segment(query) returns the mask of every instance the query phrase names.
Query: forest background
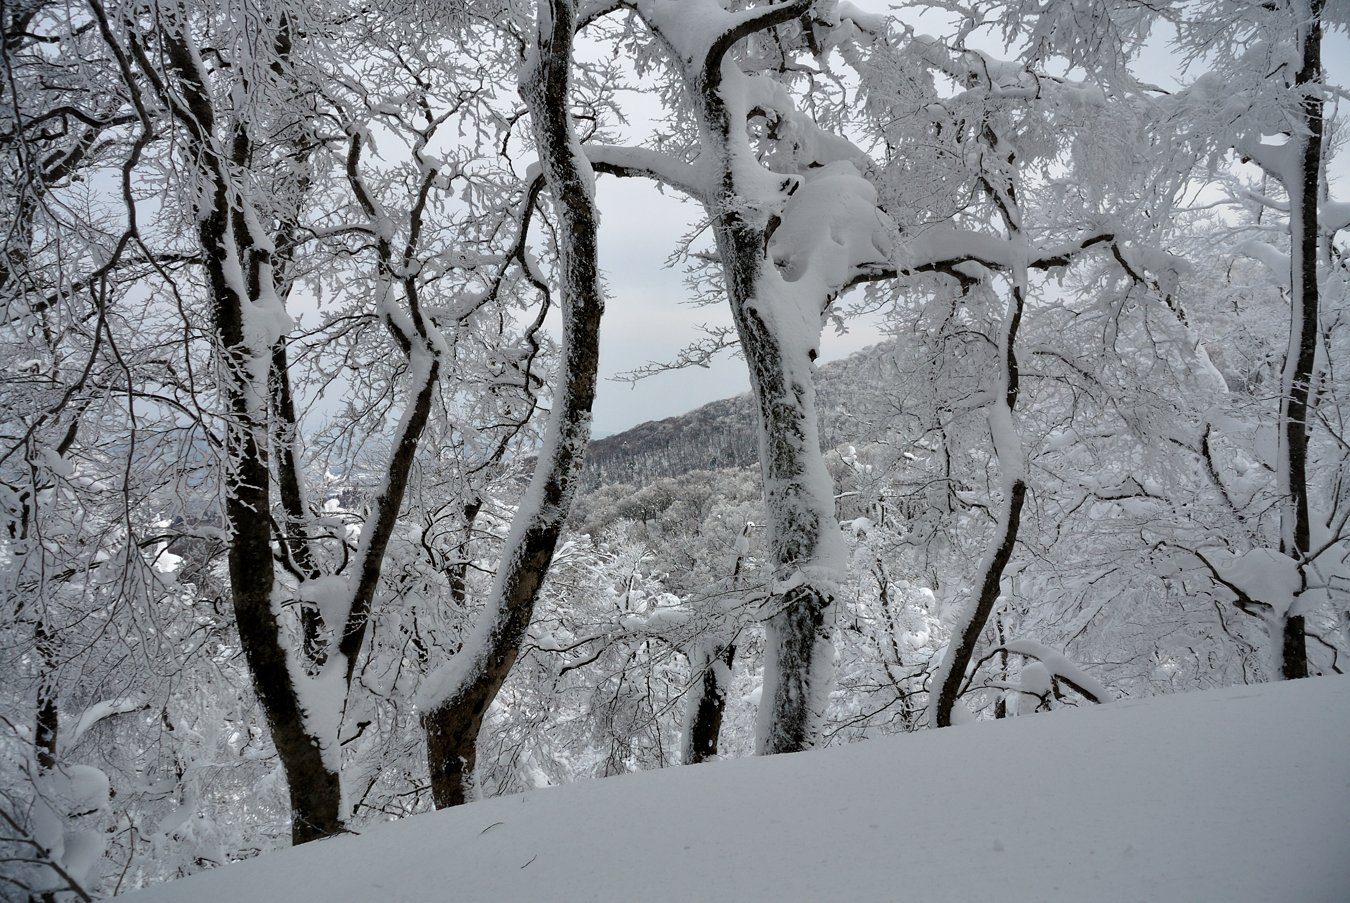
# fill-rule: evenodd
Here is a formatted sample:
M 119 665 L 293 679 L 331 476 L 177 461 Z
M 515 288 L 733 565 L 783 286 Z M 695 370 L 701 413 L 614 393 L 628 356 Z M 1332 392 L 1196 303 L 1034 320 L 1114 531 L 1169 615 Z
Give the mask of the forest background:
M 515 790 L 709 759 L 773 753 L 1116 699 L 1342 671 L 1350 633 L 1345 353 L 1349 204 L 1336 200 L 1341 86 L 1327 67 L 1344 45 L 1350 6 L 1337 0 L 928 4 L 886 12 L 808 0 L 753 5 L 697 0 L 352 3 L 24 1 L 0 9 L 4 35 L 3 399 L 0 690 L 6 895 L 39 899 L 113 893 L 379 821 Z M 731 351 L 748 374 L 749 395 L 590 446 L 602 352 L 639 348 L 636 390 Z M 707 324 L 693 341 L 654 364 L 630 324 L 664 332 L 671 321 Z M 822 329 L 887 340 L 821 368 Z M 634 279 L 629 241 L 673 266 Z

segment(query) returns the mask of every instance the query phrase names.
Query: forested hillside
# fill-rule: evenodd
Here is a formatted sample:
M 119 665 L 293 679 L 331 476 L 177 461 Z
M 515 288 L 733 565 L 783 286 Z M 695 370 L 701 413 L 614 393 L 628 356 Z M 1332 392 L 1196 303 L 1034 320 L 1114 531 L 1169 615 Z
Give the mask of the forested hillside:
M 761 757 L 1010 718 L 1019 737 L 1114 701 L 1344 673 L 1350 648 L 1350 218 L 1340 117 L 1350 6 L 1342 0 L 994 0 L 858 5 L 840 0 L 7 0 L 0 11 L 0 896 L 44 903 L 119 893 L 401 818 L 523 790 L 722 759 Z M 688 301 L 700 338 L 648 371 L 680 370 L 729 352 L 746 367 L 751 393 L 593 444 L 602 352 L 644 337 L 606 318 L 653 311 L 655 299 Z M 612 235 L 659 245 L 634 180 L 683 206 L 682 238 L 647 250 L 669 269 L 621 280 Z M 818 367 L 822 332 L 862 317 L 884 342 L 839 364 Z M 1279 749 L 1221 751 L 1252 768 L 1281 769 Z
M 755 413 L 751 396 L 747 393 L 702 406 L 686 414 L 640 424 L 626 431 L 592 441 L 587 454 L 588 483 L 640 482 L 659 477 L 673 477 L 695 470 L 744 467 L 758 464 Z
M 682 415 L 639 424 L 620 433 L 591 441 L 586 459 L 587 484 L 623 482 L 639 484 L 662 477 L 677 477 L 690 471 L 758 466 L 756 413 L 752 396 L 748 393 L 709 403 Z M 820 400 L 820 431 L 823 447 L 830 448 L 847 443 L 862 425 L 887 415 L 888 407 L 904 389 L 905 381 L 892 365 L 893 352 L 889 343 L 855 353 L 844 359 L 824 364 L 815 371 L 816 390 Z

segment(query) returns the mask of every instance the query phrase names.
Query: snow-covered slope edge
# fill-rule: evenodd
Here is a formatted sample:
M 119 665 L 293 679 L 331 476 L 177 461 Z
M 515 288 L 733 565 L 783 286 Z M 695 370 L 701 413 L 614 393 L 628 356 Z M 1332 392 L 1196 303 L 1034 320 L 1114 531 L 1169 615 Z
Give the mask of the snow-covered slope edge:
M 217 870 L 135 895 L 130 903 L 276 901 L 325 903 L 453 900 L 814 901 L 1124 901 L 1344 903 L 1350 895 L 1350 678 L 1336 677 L 1159 698 L 903 736 L 824 751 L 660 771 L 501 798 L 384 826 L 363 836 L 337 838 Z

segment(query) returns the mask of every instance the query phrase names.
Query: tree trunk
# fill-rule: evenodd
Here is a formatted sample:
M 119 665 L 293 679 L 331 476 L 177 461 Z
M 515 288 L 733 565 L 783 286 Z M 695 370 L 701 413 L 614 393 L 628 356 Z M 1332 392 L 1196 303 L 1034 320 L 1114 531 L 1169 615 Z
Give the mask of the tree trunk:
M 1321 83 L 1323 77 L 1321 54 L 1323 0 L 1310 0 L 1305 34 L 1302 43 L 1302 63 L 1295 80 L 1296 89 L 1302 91 L 1301 105 L 1304 133 L 1294 139 L 1300 142 L 1298 181 L 1286 186 L 1291 202 L 1291 318 L 1289 342 L 1284 369 L 1281 426 L 1284 501 L 1281 522 L 1281 550 L 1299 563 L 1301 575 L 1311 553 L 1311 520 L 1307 471 L 1309 400 L 1320 328 L 1318 271 L 1320 185 L 1324 123 Z M 1286 680 L 1309 676 L 1303 614 L 1285 614 L 1278 642 L 1281 650 L 1280 672 Z
M 701 669 L 702 675 L 692 692 L 689 704 L 691 711 L 686 731 L 683 760 L 685 764 L 696 764 L 715 758 L 727 699 L 728 681 L 736 650 L 735 645 L 702 644 L 690 662 L 696 674 Z
M 766 623 L 765 675 L 757 744 L 760 755 L 807 749 L 814 742 L 814 697 L 828 669 L 832 643 L 827 617 L 833 598 L 828 582 L 836 554 L 832 484 L 820 448 L 814 385 L 814 350 L 784 332 L 783 321 L 792 298 L 774 296 L 781 278 L 767 254 L 769 227 L 763 215 L 747 211 L 740 172 L 762 170 L 744 135 L 745 124 L 723 93 L 723 59 L 737 40 L 803 13 L 798 4 L 784 3 L 763 9 L 758 18 L 738 24 L 717 37 L 687 75 L 706 146 L 720 173 L 719 185 L 708 206 L 732 312 L 758 410 L 760 454 L 776 579 L 791 586 L 768 602 L 773 611 Z M 818 318 L 829 299 L 821 297 Z
M 303 707 L 298 697 L 274 604 L 275 565 L 272 557 L 267 426 L 256 417 L 260 407 L 259 388 L 244 377 L 252 363 L 250 350 L 243 345 L 242 305 L 250 302 L 237 296 L 224 282 L 221 230 L 228 229 L 226 207 L 216 206 L 200 229 L 213 289 L 215 316 L 225 378 L 224 392 L 229 410 L 226 447 L 230 469 L 225 510 L 231 537 L 228 560 L 236 624 L 255 687 L 287 777 L 291 801 L 293 843 L 299 844 L 342 831 L 340 779 L 336 768 L 326 763 L 320 738 L 306 730 Z M 228 205 L 222 191 L 216 195 L 217 205 Z
M 39 614 L 34 627 L 34 648 L 38 655 L 39 667 L 34 739 L 37 761 L 40 770 L 49 771 L 55 768 L 58 756 L 59 716 L 55 643 L 47 628 L 45 615 Z
M 343 831 L 339 772 L 325 757 L 324 739 L 309 731 L 277 617 L 271 519 L 268 413 L 270 398 L 267 384 L 273 348 L 245 330 L 245 321 L 272 313 L 254 309 L 260 302 L 242 281 L 271 289 L 270 251 L 250 233 L 229 175 L 229 163 L 218 148 L 213 101 L 202 65 L 186 34 L 162 32 L 165 52 L 182 97 L 167 98 L 192 141 L 193 161 L 202 184 L 199 233 L 208 280 L 221 391 L 227 410 L 225 456 L 227 461 L 225 515 L 231 535 L 228 563 L 237 629 L 251 675 L 289 785 L 293 821 L 292 840 L 297 844 Z M 246 154 L 247 138 L 236 134 L 232 154 Z M 135 51 L 143 69 L 153 74 L 153 65 L 138 46 Z
M 433 801 L 439 809 L 465 802 L 476 763 L 476 743 L 485 715 L 516 659 L 580 479 L 584 451 L 589 441 L 599 357 L 599 329 L 603 308 L 597 256 L 598 213 L 594 196 L 594 175 L 579 147 L 570 118 L 570 74 L 576 11 L 573 0 L 540 0 L 537 40 L 522 71 L 520 91 L 529 109 L 544 176 L 555 203 L 563 329 L 561 363 L 551 418 L 531 484 L 515 516 L 482 621 L 458 655 L 472 658 L 450 678 L 431 674 L 421 700 Z
M 1005 501 L 995 545 L 983 570 L 979 591 L 974 603 L 950 644 L 934 680 L 936 685 L 931 691 L 936 697 L 934 726 L 945 727 L 952 725 L 952 713 L 969 665 L 984 627 L 1000 594 L 1001 580 L 1016 542 L 1021 509 L 1025 496 L 1025 482 L 1017 480 Z
M 284 340 L 274 347 L 271 373 L 273 432 L 273 446 L 276 451 L 276 475 L 282 510 L 285 536 L 280 538 L 280 547 L 301 581 L 317 579 L 322 575 L 309 536 L 310 520 L 300 475 L 297 448 L 298 423 L 289 378 L 288 354 Z M 302 632 L 302 654 L 311 671 L 317 671 L 327 660 L 327 639 L 324 635 L 322 618 L 317 608 L 309 603 L 299 607 Z
M 976 597 L 954 625 L 952 638 L 931 682 L 930 724 L 939 728 L 952 725 L 952 714 L 979 641 L 1000 594 L 1002 578 L 1016 546 L 1026 492 L 1024 452 L 1014 416 L 1021 385 L 1016 343 L 1028 287 L 1027 267 L 1025 259 L 1013 267 L 1009 300 L 997 342 L 1000 390 L 991 407 L 989 423 L 1003 482 L 1002 506 L 994 537 L 982 563 Z M 1022 240 L 1021 217 L 1013 176 L 993 181 L 983 176 L 981 182 L 1002 216 L 1009 241 Z M 986 127 L 981 137 L 996 153 L 1002 145 L 992 128 Z
M 826 619 L 833 597 L 815 566 L 835 529 L 830 479 L 820 451 L 810 352 L 783 341 L 757 307 L 762 284 L 759 277 L 764 241 L 762 231 L 726 221 L 739 218 L 728 211 L 718 232 L 732 307 L 759 412 L 761 461 L 771 532 L 770 541 L 778 580 L 798 583 L 769 602 L 775 610 L 766 623 L 765 679 L 758 744 L 761 755 L 797 751 L 812 746 L 814 729 L 813 690 L 825 677 L 831 640 Z

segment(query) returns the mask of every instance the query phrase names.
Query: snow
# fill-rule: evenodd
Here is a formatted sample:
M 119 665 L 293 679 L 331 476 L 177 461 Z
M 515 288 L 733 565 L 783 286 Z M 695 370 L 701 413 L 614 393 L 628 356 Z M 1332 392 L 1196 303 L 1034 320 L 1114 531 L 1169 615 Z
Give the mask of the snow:
M 266 856 L 134 895 L 134 903 L 270 901 L 299 903 L 363 903 L 374 900 L 706 900 L 979 900 L 1113 903 L 1138 900 L 1342 903 L 1350 886 L 1350 783 L 1342 758 L 1350 743 L 1350 678 L 1333 677 L 1132 701 L 895 737 L 829 750 L 671 769 L 497 798 Z
M 31 814 L 34 838 L 65 871 L 78 882 L 83 882 L 104 853 L 106 836 L 102 823 L 110 797 L 110 783 L 106 774 L 98 768 L 82 765 L 64 765 L 59 770 L 41 774 L 37 779 L 38 797 Z M 55 890 L 66 885 L 48 872 L 44 877 L 52 882 L 47 889 Z
M 1242 243 L 1236 250 L 1264 264 L 1276 278 L 1287 280 L 1290 272 L 1290 259 L 1289 255 L 1278 250 L 1268 242 L 1252 240 Z
M 317 740 L 320 746 L 322 759 L 326 766 L 335 770 L 340 769 L 340 749 L 338 741 L 345 704 L 348 697 L 344 658 L 334 654 L 316 676 L 309 676 L 292 660 L 290 667 L 295 683 L 295 690 L 304 714 L 304 726 Z
M 1022 668 L 1019 681 L 1022 694 L 1016 701 L 1018 713 L 1033 713 L 1040 704 L 1040 700 L 1052 691 L 1052 677 L 1048 668 L 1040 661 L 1033 661 Z
M 1048 692 L 1051 688 L 1050 679 L 1052 675 L 1070 680 L 1082 690 L 1093 695 L 1098 702 L 1105 703 L 1114 699 L 1115 695 L 1094 677 L 1071 662 L 1061 653 L 1032 640 L 1019 639 L 1005 643 L 1003 648 L 1009 652 L 1033 659 L 1045 671 L 1046 681 L 1043 689 L 1036 692 Z M 1023 684 L 1027 681 L 1027 672 L 1033 667 L 1029 665 L 1023 668 Z
M 314 605 L 318 610 L 325 624 L 332 625 L 338 630 L 344 624 L 350 612 L 352 601 L 352 588 L 350 580 L 344 575 L 325 575 L 304 581 L 299 588 L 299 596 L 303 602 Z
M 586 144 L 585 155 L 595 167 L 601 165 L 622 168 L 630 172 L 647 175 L 661 183 L 677 189 L 697 199 L 705 201 L 712 197 L 712 179 L 702 158 L 694 164 L 685 163 L 666 154 L 644 148 L 626 147 L 598 144 Z
M 1006 495 L 1011 492 L 1014 483 L 1025 479 L 1025 464 L 1021 441 L 1014 421 L 1012 412 L 1005 401 L 1001 398 L 991 406 L 987 416 L 993 444 L 1000 468 L 1003 491 Z
M 1297 561 L 1276 550 L 1258 547 L 1237 554 L 1226 550 L 1206 553 L 1206 557 L 1223 580 L 1239 588 L 1254 600 L 1270 605 L 1277 615 L 1289 611 L 1302 584 Z
M 148 707 L 147 696 L 139 693 L 127 696 L 100 701 L 87 707 L 80 715 L 74 727 L 61 735 L 63 750 L 69 750 L 75 746 L 91 727 L 108 717 L 133 712 Z
M 849 283 L 867 265 L 883 266 L 889 259 L 894 226 L 879 209 L 876 191 L 851 162 L 838 161 L 810 171 L 802 180 L 783 210 L 781 223 L 772 236 L 770 252 L 788 282 L 811 278 L 814 282 L 807 293 L 813 303 L 816 331 L 823 300 Z
M 157 545 L 152 567 L 158 573 L 170 577 L 182 567 L 185 558 L 168 551 L 169 542 L 162 542 Z
M 887 33 L 889 24 L 886 16 L 867 12 L 846 1 L 838 4 L 837 11 L 838 19 L 842 22 L 846 20 L 851 21 L 863 29 L 874 34 L 883 35 Z
M 47 448 L 42 448 L 40 452 L 43 462 L 54 475 L 68 479 L 74 477 L 76 472 L 74 465 L 62 457 L 55 449 Z
M 1350 202 L 1344 202 L 1325 200 L 1321 202 L 1320 213 L 1322 228 L 1333 235 L 1343 229 L 1350 228 Z

